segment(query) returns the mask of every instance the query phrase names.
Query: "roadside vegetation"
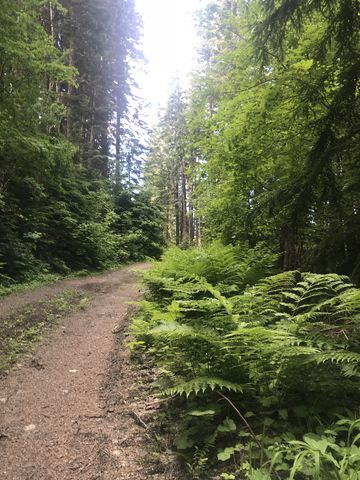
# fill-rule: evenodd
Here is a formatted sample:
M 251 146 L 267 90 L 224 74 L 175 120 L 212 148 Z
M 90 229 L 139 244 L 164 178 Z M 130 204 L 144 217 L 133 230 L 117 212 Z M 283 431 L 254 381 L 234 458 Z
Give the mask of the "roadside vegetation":
M 173 434 L 174 446 L 187 465 L 192 478 L 209 478 L 263 480 L 277 479 L 358 479 L 360 467 L 360 419 L 358 415 L 360 340 L 359 320 L 360 310 L 360 290 L 353 285 L 348 277 L 335 274 L 317 274 L 294 271 L 273 274 L 276 257 L 264 247 L 225 247 L 217 243 L 203 249 L 170 249 L 144 278 L 148 291 L 131 329 L 136 339 L 131 345 L 134 350 L 152 356 L 161 373 L 160 390 L 169 400 L 165 417 Z
M 32 304 L 21 309 L 17 309 L 14 314 L 1 318 L 0 327 L 0 375 L 5 371 L 18 359 L 19 355 L 29 352 L 37 341 L 41 339 L 43 332 L 51 326 L 58 325 L 62 318 L 74 311 L 84 308 L 88 299 L 84 292 L 73 290 L 68 290 L 44 302 L 36 303 Z
M 202 9 L 197 18 L 200 36 L 199 64 L 187 92 L 175 81 L 167 106 L 154 133 L 145 172 L 155 199 L 163 206 L 168 240 L 181 248 L 171 248 L 145 277 L 147 294 L 132 328 L 135 338 L 131 348 L 154 359 L 161 374 L 159 389 L 169 399 L 164 414 L 166 428 L 173 432 L 174 445 L 193 478 L 236 480 L 360 480 L 359 362 L 360 358 L 360 276 L 359 153 L 360 3 L 356 0 L 215 0 Z
M 47 273 L 38 274 L 35 279 L 27 281 L 21 282 L 16 282 L 15 280 L 7 279 L 6 284 L 0 285 L 0 297 L 8 295 L 12 293 L 19 293 L 37 288 L 57 281 L 61 279 L 61 276 L 59 275 Z

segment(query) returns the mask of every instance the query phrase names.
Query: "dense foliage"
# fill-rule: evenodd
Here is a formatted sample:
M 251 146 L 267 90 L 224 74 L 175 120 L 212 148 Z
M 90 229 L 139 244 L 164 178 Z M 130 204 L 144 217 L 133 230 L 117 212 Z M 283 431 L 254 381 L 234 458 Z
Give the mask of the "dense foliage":
M 160 368 L 162 392 L 171 398 L 167 427 L 174 430 L 176 448 L 185 457 L 191 477 L 258 480 L 285 479 L 359 480 L 360 476 L 360 422 L 358 415 L 360 340 L 359 331 L 360 293 L 355 284 L 360 281 L 359 154 L 360 3 L 356 0 L 213 0 L 198 14 L 198 27 L 204 42 L 199 52 L 201 62 L 189 92 L 183 92 L 176 83 L 153 139 L 146 171 L 154 196 L 163 207 L 167 237 L 182 248 L 203 243 L 205 249 L 171 249 L 144 279 L 149 291 L 132 329 L 135 336 L 133 347 L 151 354 Z
M 186 101 L 178 113 L 178 124 L 164 116 L 160 137 L 163 145 L 160 152 L 154 149 L 154 157 L 174 165 L 174 152 L 187 151 L 188 194 L 200 220 L 203 240 L 219 238 L 228 243 L 248 241 L 252 246 L 262 240 L 280 253 L 280 266 L 285 269 L 299 268 L 324 273 L 333 271 L 350 275 L 357 282 L 359 278 L 359 138 L 360 8 L 357 0 L 295 1 L 284 0 L 274 1 L 219 0 L 210 3 L 199 17 L 199 30 L 203 38 L 203 46 L 200 52 L 202 62 Z M 176 130 L 172 135 L 169 143 L 169 130 Z M 177 199 L 172 197 L 170 205 Z M 171 97 L 169 107 L 174 103 Z
M 194 167 L 196 160 L 196 153 L 195 148 L 191 141 L 191 132 L 186 122 L 186 116 L 187 106 L 185 93 L 176 80 L 165 113 L 158 126 L 153 133 L 150 149 L 145 166 L 145 179 L 156 202 L 162 206 L 165 223 L 165 236 L 168 241 L 185 247 L 200 243 L 201 234 L 200 229 L 200 224 L 194 202 L 194 194 L 196 182 L 196 174 Z
M 269 276 L 275 258 L 263 247 L 257 249 L 226 247 L 216 244 L 204 250 L 170 250 L 144 279 L 150 289 L 132 328 L 137 340 L 131 345 L 149 351 L 161 368 L 164 394 L 180 399 L 171 405 L 171 409 L 181 409 L 175 415 L 177 435 L 174 445 L 186 456 L 193 478 L 199 478 L 209 465 L 216 466 L 216 461 L 227 462 L 222 478 L 235 479 L 305 478 L 332 479 L 357 479 L 360 465 L 359 444 L 360 421 L 356 418 L 359 390 L 360 334 L 359 330 L 360 292 L 346 277 L 335 274 L 317 274 L 292 271 Z
M 0 14 L 1 35 L 0 42 L 1 63 L 0 81 L 0 282 L 4 284 L 17 280 L 28 280 L 48 271 L 66 273 L 71 270 L 103 268 L 111 264 L 159 253 L 162 242 L 162 220 L 147 194 L 135 187 L 142 176 L 139 166 L 142 145 L 128 126 L 137 107 L 135 100 L 129 105 L 133 90 L 130 64 L 140 57 L 137 47 L 140 33 L 140 22 L 132 0 L 113 0 L 109 2 L 64 0 L 60 1 L 24 0 L 15 2 L 4 0 Z M 134 128 L 140 128 L 139 121 L 133 121 Z
M 360 480 L 360 421 L 358 415 L 360 344 L 360 290 L 355 286 L 360 280 L 360 193 L 359 156 L 360 0 L 214 0 L 197 16 L 202 43 L 199 68 L 187 93 L 176 81 L 167 107 L 153 133 L 145 167 L 147 128 L 143 121 L 133 75 L 134 64 L 143 61 L 139 46 L 142 26 L 133 0 L 2 0 L 0 16 L 0 292 L 7 292 L 14 281 L 40 280 L 46 273 L 65 274 L 73 270 L 100 269 L 124 262 L 159 256 L 165 239 L 175 244 L 145 277 L 146 297 L 133 324 L 134 350 L 150 353 L 160 368 L 162 392 L 173 400 L 166 414 L 172 416 L 175 446 L 186 460 L 191 477 L 200 479 L 211 466 L 216 478 L 260 480 L 279 479 Z

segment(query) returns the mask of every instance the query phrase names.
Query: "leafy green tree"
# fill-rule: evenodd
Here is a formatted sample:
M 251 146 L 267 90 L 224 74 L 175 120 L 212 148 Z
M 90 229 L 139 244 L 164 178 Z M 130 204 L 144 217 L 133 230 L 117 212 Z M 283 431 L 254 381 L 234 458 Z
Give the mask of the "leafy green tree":
M 115 197 L 115 211 L 117 215 L 113 228 L 119 235 L 119 243 L 120 247 L 126 254 L 128 260 L 134 261 L 144 259 L 146 256 L 151 257 L 158 258 L 163 250 L 165 242 L 163 228 L 163 218 L 161 208 L 156 206 L 152 201 L 151 196 L 145 188 L 134 187 L 120 190 Z
M 351 274 L 355 280 L 359 275 L 359 238 L 357 173 L 359 102 L 358 88 L 359 28 L 358 2 L 239 2 L 216 2 L 210 5 L 201 23 L 206 48 L 211 37 L 211 55 L 206 57 L 195 77 L 191 97 L 188 125 L 199 160 L 197 170 L 200 181 L 195 194 L 196 206 L 203 219 L 203 235 L 205 239 L 219 238 L 227 242 L 249 241 L 252 245 L 263 240 L 282 253 L 282 268 L 302 267 L 321 272 L 334 271 Z
M 1 219 L 0 226 L 0 261 L 4 266 L 5 275 L 16 275 L 21 271 L 37 269 L 39 264 L 34 251 L 41 234 L 33 223 L 35 218 L 40 222 L 44 222 L 44 218 L 38 215 L 40 207 L 46 196 L 46 188 L 44 177 L 48 178 L 57 163 L 64 161 L 74 153 L 74 147 L 59 135 L 59 127 L 65 112 L 58 95 L 48 89 L 47 78 L 51 78 L 57 82 L 74 83 L 75 70 L 64 65 L 60 53 L 55 47 L 38 19 L 44 2 L 34 0 L 29 2 L 3 2 L 0 17 L 2 32 L 0 47 L 2 61 L 0 99 L 0 161 L 1 165 L 0 196 Z

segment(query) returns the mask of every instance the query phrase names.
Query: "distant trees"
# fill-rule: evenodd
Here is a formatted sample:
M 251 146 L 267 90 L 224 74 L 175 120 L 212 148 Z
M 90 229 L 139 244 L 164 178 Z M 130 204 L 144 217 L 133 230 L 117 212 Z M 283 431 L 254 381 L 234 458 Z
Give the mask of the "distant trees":
M 195 210 L 193 195 L 196 183 L 196 171 L 197 157 L 196 150 L 192 142 L 191 133 L 187 123 L 187 104 L 185 94 L 176 80 L 168 104 L 157 131 L 155 132 L 146 165 L 145 178 L 152 191 L 154 200 L 162 207 L 166 220 L 166 230 L 165 234 L 168 241 L 173 242 L 179 245 L 187 246 L 200 243 L 200 223 Z

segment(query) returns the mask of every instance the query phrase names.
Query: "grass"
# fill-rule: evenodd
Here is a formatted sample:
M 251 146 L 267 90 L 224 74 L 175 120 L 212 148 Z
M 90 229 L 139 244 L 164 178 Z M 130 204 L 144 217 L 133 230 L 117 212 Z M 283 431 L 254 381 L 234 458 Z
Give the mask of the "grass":
M 40 274 L 34 279 L 22 282 L 7 284 L 1 284 L 1 274 L 0 277 L 0 298 L 15 293 L 21 293 L 33 290 L 40 287 L 55 283 L 61 280 L 81 278 L 88 276 L 94 276 L 101 275 L 107 272 L 111 272 L 127 265 L 126 263 L 110 266 L 101 270 L 85 270 L 87 269 L 73 271 L 68 274 L 64 275 L 48 273 L 44 273 Z
M 40 274 L 37 278 L 30 281 L 18 283 L 14 283 L 9 285 L 0 285 L 0 297 L 8 295 L 14 293 L 20 293 L 38 288 L 42 286 L 57 282 L 65 277 L 59 275 L 53 274 Z
M 73 291 L 67 291 L 47 301 L 28 306 L 15 314 L 3 319 L 0 325 L 0 372 L 5 371 L 17 360 L 18 356 L 29 351 L 32 347 L 41 337 L 45 329 L 53 325 L 58 324 L 61 319 L 71 312 L 84 308 L 87 302 L 88 298 L 83 292 Z

